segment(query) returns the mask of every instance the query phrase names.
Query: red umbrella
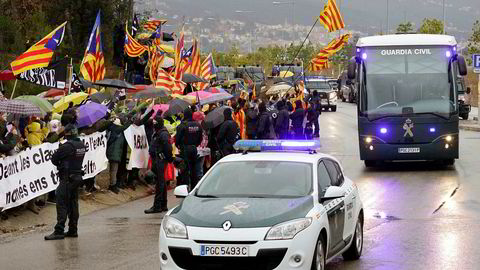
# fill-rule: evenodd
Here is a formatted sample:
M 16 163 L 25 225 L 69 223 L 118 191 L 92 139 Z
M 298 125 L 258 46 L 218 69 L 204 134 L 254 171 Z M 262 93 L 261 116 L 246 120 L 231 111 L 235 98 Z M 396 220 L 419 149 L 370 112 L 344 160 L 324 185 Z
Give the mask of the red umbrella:
M 13 73 L 12 71 L 8 70 L 4 70 L 0 72 L 0 81 L 7 81 L 16 79 L 16 78 Z
M 60 96 L 65 95 L 65 91 L 60 89 L 52 88 L 49 90 L 48 90 L 44 96 L 45 98 L 52 97 Z
M 142 91 L 150 87 L 153 87 L 153 85 L 135 85 L 135 89 L 127 89 L 127 92 L 130 93 L 136 93 L 140 91 Z

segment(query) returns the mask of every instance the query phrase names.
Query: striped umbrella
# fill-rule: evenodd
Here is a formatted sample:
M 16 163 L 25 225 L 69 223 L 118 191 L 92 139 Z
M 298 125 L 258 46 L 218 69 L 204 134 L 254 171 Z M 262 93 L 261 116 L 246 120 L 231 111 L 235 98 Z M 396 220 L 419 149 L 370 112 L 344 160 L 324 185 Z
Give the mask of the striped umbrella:
M 0 112 L 4 113 L 8 113 L 18 115 L 29 116 L 34 115 L 39 116 L 43 115 L 42 111 L 41 110 L 38 106 L 26 101 L 22 100 L 3 100 L 5 101 L 0 101 Z
M 25 96 L 20 96 L 14 99 L 19 100 L 21 100 L 26 101 L 32 104 L 37 106 L 38 108 L 42 110 L 43 113 L 47 113 L 52 111 L 53 107 L 46 99 L 37 96 L 29 95 L 23 95 Z

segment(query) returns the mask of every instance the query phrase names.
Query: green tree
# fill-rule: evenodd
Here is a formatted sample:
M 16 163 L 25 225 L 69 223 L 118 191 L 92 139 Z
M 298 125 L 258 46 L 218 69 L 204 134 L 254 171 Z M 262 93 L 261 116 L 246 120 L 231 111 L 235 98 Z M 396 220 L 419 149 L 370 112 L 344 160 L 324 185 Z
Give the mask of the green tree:
M 405 23 L 400 23 L 398 27 L 397 28 L 397 33 L 408 33 L 413 32 L 413 24 L 411 22 L 407 22 Z
M 442 34 L 443 32 L 443 22 L 440 20 L 434 18 L 430 19 L 431 18 L 425 18 L 422 23 L 422 26 L 420 27 L 418 32 L 422 34 Z
M 480 53 L 480 22 L 478 19 L 474 24 L 472 31 L 472 36 L 469 38 L 468 43 L 468 53 L 469 55 L 473 54 L 477 54 Z

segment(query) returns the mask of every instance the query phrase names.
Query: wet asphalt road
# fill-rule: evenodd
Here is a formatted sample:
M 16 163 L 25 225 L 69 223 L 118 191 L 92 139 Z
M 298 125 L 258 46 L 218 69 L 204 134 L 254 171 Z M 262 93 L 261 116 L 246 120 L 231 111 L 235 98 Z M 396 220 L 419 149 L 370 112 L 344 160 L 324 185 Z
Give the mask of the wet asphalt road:
M 366 169 L 359 159 L 356 123 L 356 109 L 353 105 L 340 103 L 337 113 L 323 113 L 321 117 L 321 138 L 324 152 L 334 155 L 342 162 L 348 176 L 358 184 L 366 215 L 364 253 L 360 261 L 346 262 L 339 258 L 328 265 L 327 269 L 477 269 L 480 264 L 480 245 L 477 240 L 480 233 L 480 156 L 480 133 L 461 131 L 461 158 L 452 169 L 439 168 L 433 163 L 406 163 L 389 165 L 379 169 Z M 0 238 L 0 269 L 159 269 L 158 254 L 158 233 L 162 215 L 144 215 L 143 210 L 151 205 L 152 198 L 146 198 L 125 205 L 103 210 L 81 217 L 79 239 L 66 239 L 62 241 L 46 242 L 42 239 L 46 232 L 39 231 L 17 237 Z

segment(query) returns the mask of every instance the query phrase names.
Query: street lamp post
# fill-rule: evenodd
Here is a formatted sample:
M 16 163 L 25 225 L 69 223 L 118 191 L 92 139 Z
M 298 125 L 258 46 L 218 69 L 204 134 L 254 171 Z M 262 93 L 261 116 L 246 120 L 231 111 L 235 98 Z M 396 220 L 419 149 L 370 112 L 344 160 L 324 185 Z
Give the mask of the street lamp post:
M 236 10 L 235 13 L 255 13 L 255 11 L 245 10 Z M 254 29 L 252 29 L 251 34 L 250 41 L 250 45 L 249 52 L 252 53 L 252 45 L 253 33 Z
M 445 4 L 445 0 L 443 0 L 443 33 L 445 36 L 446 18 L 446 13 Z

